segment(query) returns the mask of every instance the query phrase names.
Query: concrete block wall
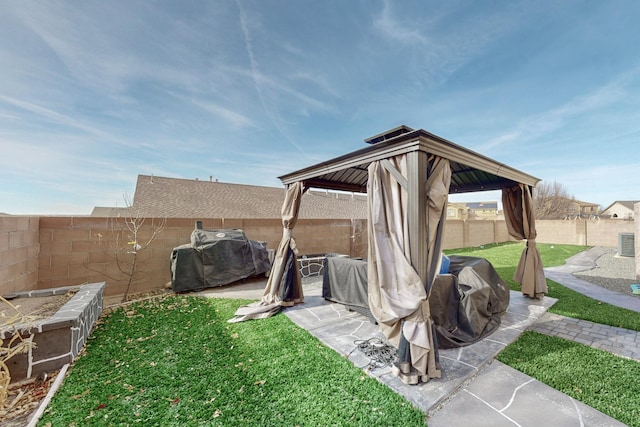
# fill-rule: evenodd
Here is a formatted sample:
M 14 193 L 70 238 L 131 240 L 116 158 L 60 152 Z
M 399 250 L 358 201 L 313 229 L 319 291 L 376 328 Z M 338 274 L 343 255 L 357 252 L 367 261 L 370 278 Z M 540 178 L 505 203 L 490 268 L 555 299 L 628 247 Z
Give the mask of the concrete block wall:
M 635 226 L 634 221 L 622 220 L 602 220 L 598 221 L 585 221 L 587 232 L 586 245 L 591 246 L 618 247 L 619 243 L 619 233 L 633 233 Z
M 297 243 L 300 254 L 319 254 L 332 252 L 350 255 L 351 247 L 351 220 L 315 220 L 304 220 L 298 221 L 293 233 Z
M 38 257 L 40 249 L 39 240 L 39 224 L 38 217 L 16 216 L 0 216 L 0 295 L 6 295 L 28 289 L 35 289 L 38 282 Z
M 444 239 L 442 249 L 451 249 L 460 248 L 464 247 L 465 237 L 465 220 L 447 220 L 444 231 Z
M 473 247 L 500 242 L 505 240 L 496 240 L 496 229 L 501 225 L 506 229 L 506 225 L 505 221 L 481 220 L 468 220 L 464 221 L 465 229 L 465 247 Z
M 572 245 L 586 245 L 587 236 L 586 235 L 586 221 L 572 220 L 545 220 L 541 221 L 536 221 L 537 236 L 536 241 L 539 243 L 553 243 L 558 244 L 562 243 Z
M 41 249 L 38 289 L 106 281 L 105 296 L 123 295 L 127 288 L 129 277 L 124 271 L 129 271 L 128 265 L 133 261 L 130 242 L 132 237 L 125 229 L 124 218 L 75 217 L 43 217 L 40 222 L 42 251 Z M 191 233 L 195 226 L 195 221 L 191 219 L 167 219 L 164 223 L 164 229 L 142 250 L 137 252 L 136 257 L 137 264 L 129 292 L 134 293 L 160 288 L 170 280 L 170 256 L 172 248 L 189 242 Z M 138 242 L 144 244 L 150 237 L 154 228 L 162 224 L 163 220 L 148 217 L 139 229 Z M 218 219 L 203 220 L 203 228 L 221 228 L 222 222 Z
M 132 261 L 132 255 L 126 253 L 127 243 L 131 238 L 123 230 L 122 220 L 91 217 L 43 217 L 40 222 L 42 242 L 39 273 L 38 289 L 42 289 L 103 281 L 107 282 L 105 296 L 122 295 L 127 289 L 128 275 L 119 270 L 116 260 L 116 249 L 120 249 L 118 256 L 122 266 Z M 136 254 L 137 266 L 129 293 L 143 292 L 164 287 L 170 280 L 170 257 L 172 249 L 180 245 L 189 243 L 196 219 L 168 218 L 163 229 L 146 248 Z M 364 229 L 364 235 L 357 233 L 356 240 L 352 238 L 354 226 L 350 220 L 299 220 L 294 230 L 300 254 L 336 252 L 366 257 L 366 223 L 355 226 L 355 230 Z M 238 228 L 243 230 L 249 239 L 266 241 L 269 249 L 276 249 L 282 237 L 282 222 L 276 219 L 202 219 L 202 229 Z M 160 223 L 160 219 L 146 219 L 140 230 L 139 242 L 150 236 L 154 225 Z
M 508 233 L 508 229 L 504 220 L 447 220 L 445 225 L 444 236 L 443 249 L 452 249 L 468 247 L 475 247 L 488 244 L 505 242 L 514 240 Z
M 545 220 L 535 222 L 538 235 L 536 240 L 540 243 L 548 243 L 578 245 L 589 246 L 600 246 L 613 248 L 617 248 L 618 244 L 618 233 L 633 232 L 635 227 L 634 221 L 618 220 Z
M 129 238 L 120 229 L 123 224 L 109 218 L 83 217 L 11 217 L 0 217 L 0 289 L 3 293 L 50 288 L 106 281 L 105 296 L 122 295 L 126 290 L 128 277 L 119 270 L 115 261 L 115 250 L 118 245 L 126 251 Z M 353 257 L 367 258 L 367 220 L 299 220 L 294 230 L 300 254 L 309 255 L 331 252 L 347 254 Z M 189 242 L 196 219 L 166 219 L 164 229 L 145 250 L 138 252 L 136 274 L 129 292 L 134 293 L 161 288 L 170 281 L 170 256 L 173 248 Z M 537 221 L 538 242 L 547 243 L 617 247 L 618 233 L 634 231 L 634 221 L 602 221 Z M 452 249 L 513 240 L 508 234 L 505 222 L 498 220 L 448 220 L 445 226 L 443 249 Z M 203 229 L 242 228 L 249 239 L 265 241 L 270 249 L 276 249 L 282 236 L 282 227 L 280 219 L 202 219 Z M 139 241 L 149 236 L 154 225 L 162 221 L 157 219 L 146 219 L 141 231 Z M 124 253 L 121 260 L 130 261 L 131 257 Z

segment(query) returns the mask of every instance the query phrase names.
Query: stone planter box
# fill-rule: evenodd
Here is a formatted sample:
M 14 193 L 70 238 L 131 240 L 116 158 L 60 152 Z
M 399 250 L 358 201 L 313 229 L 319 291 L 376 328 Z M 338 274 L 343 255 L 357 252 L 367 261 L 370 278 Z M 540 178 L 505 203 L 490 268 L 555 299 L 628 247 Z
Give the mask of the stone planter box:
M 28 329 L 23 325 L 18 325 L 18 329 L 24 338 L 28 338 L 32 335 L 37 347 L 24 354 L 16 355 L 6 362 L 13 382 L 36 377 L 42 373 L 50 372 L 60 368 L 71 361 L 79 354 L 92 330 L 103 309 L 103 297 L 105 282 L 18 293 L 18 298 L 43 297 L 65 294 L 71 290 L 77 290 L 76 294 L 52 316 L 35 322 Z M 0 330 L 0 337 L 4 340 L 10 339 L 15 329 L 8 329 Z
M 324 261 L 327 256 L 334 256 L 347 257 L 347 255 L 329 253 L 331 254 L 320 254 L 298 255 L 298 267 L 302 278 L 318 276 L 322 276 L 324 272 Z

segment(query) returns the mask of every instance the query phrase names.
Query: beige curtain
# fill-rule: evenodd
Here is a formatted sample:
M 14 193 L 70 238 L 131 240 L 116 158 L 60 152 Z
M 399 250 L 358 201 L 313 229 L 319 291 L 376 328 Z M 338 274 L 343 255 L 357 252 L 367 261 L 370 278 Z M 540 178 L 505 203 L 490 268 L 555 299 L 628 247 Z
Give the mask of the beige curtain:
M 368 286 L 370 310 L 378 322 L 383 333 L 399 351 L 399 359 L 393 371 L 404 383 L 413 384 L 441 376 L 428 299 L 428 292 L 440 261 L 441 231 L 440 223 L 445 209 L 450 179 L 449 163 L 445 159 L 433 158 L 430 163 L 433 172 L 427 178 L 426 194 L 418 195 L 420 202 L 428 205 L 426 222 L 427 228 L 427 256 L 424 261 L 427 266 L 427 287 L 422 281 L 416 269 L 412 266 L 409 240 L 411 232 L 407 219 L 409 196 L 407 186 L 408 172 L 407 155 L 403 154 L 390 159 L 374 162 L 369 167 L 368 194 L 369 209 L 368 214 L 368 237 L 369 241 L 368 264 Z
M 297 182 L 288 186 L 281 212 L 283 227 L 283 235 L 275 255 L 271 271 L 261 301 L 240 307 L 236 312 L 234 317 L 228 322 L 237 322 L 252 319 L 268 318 L 280 311 L 281 307 L 302 303 L 304 299 L 299 269 L 297 267 L 297 249 L 295 240 L 292 235 L 292 231 L 298 219 L 299 209 L 304 187 L 303 182 Z
M 540 254 L 536 246 L 535 212 L 529 186 L 521 183 L 513 187 L 503 189 L 502 195 L 503 205 L 507 227 L 510 235 L 519 240 L 527 239 L 526 246 L 523 251 L 514 276 L 514 280 L 521 284 L 521 290 L 524 295 L 533 298 L 542 298 L 547 291 L 547 286 Z

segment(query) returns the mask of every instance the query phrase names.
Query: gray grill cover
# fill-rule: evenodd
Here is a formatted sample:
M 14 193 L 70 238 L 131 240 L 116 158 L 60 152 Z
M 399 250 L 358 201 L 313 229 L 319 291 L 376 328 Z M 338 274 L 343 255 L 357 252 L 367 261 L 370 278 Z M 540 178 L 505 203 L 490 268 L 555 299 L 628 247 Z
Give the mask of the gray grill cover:
M 253 276 L 268 272 L 271 267 L 265 242 L 248 240 L 242 230 L 234 229 L 204 230 L 195 229 L 191 235 L 191 243 L 179 246 L 173 249 L 171 256 L 172 289 L 177 292 L 181 292 L 225 285 Z
M 508 286 L 499 276 L 489 261 L 483 258 L 463 256 L 449 256 L 451 264 L 449 274 L 437 275 L 429 299 L 432 318 L 435 324 L 439 347 L 444 348 L 460 347 L 471 344 L 494 332 L 500 325 L 500 316 L 508 307 L 510 299 L 510 291 Z
M 450 262 L 449 274 L 437 275 L 429 297 L 431 313 L 435 326 L 439 348 L 460 347 L 474 343 L 495 331 L 500 324 L 500 315 L 508 308 L 510 297 L 509 287 L 499 276 L 491 264 L 484 258 L 461 256 L 449 256 Z M 372 318 L 368 303 L 367 262 L 348 258 L 326 257 L 323 281 L 323 298 L 343 304 Z

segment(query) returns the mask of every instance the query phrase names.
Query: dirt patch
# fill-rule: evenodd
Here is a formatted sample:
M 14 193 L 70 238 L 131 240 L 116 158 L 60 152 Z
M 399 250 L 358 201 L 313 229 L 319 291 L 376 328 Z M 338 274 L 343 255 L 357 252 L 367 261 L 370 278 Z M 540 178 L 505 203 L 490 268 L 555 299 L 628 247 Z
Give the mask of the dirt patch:
M 4 319 L 9 319 L 18 314 L 38 319 L 52 316 L 75 295 L 78 291 L 70 291 L 63 295 L 36 297 L 20 297 L 12 299 L 6 301 L 0 300 L 0 316 Z
M 36 379 L 27 380 L 9 385 L 7 400 L 3 408 L 0 408 L 0 427 L 19 427 L 26 426 L 35 414 L 44 398 L 46 397 L 60 370 L 57 370 L 46 375 L 42 375 Z

